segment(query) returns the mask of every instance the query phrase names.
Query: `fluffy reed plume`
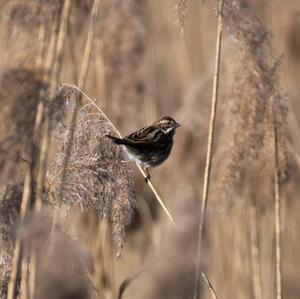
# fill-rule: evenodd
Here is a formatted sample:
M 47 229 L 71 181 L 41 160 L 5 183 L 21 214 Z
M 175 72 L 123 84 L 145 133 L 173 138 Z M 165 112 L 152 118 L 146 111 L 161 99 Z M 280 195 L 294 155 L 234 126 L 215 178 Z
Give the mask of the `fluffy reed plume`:
M 14 29 L 30 32 L 32 34 L 37 28 L 38 30 L 40 24 L 48 24 L 46 30 L 50 29 L 56 14 L 60 14 L 64 1 L 56 0 L 47 1 L 41 0 L 31 0 L 27 1 L 17 0 L 0 2 L 1 15 L 7 26 L 7 32 L 12 33 Z M 81 30 L 92 5 L 93 1 L 74 0 L 73 7 L 74 8 L 73 25 L 77 24 L 76 29 Z
M 0 142 L 0 168 L 2 172 L 2 180 L 9 176 L 11 172 L 16 170 L 15 167 L 21 163 L 26 162 L 32 149 L 32 139 L 36 113 L 39 101 L 45 98 L 47 91 L 47 84 L 42 80 L 39 72 L 34 71 L 27 69 L 10 69 L 4 72 L 0 80 L 0 104 L 2 108 L 0 115 L 1 126 L 0 133 L 1 137 Z
M 169 299 L 192 298 L 193 292 L 194 277 L 195 257 L 194 259 L 197 243 L 195 237 L 197 230 L 197 220 L 198 216 L 191 202 L 183 201 L 177 206 L 178 212 L 177 218 L 179 230 L 175 231 L 171 226 L 168 227 L 163 223 L 164 229 L 161 236 L 167 236 L 157 249 L 155 246 L 150 250 L 145 262 L 140 272 L 130 278 L 121 285 L 119 298 L 125 299 L 128 298 L 140 298 L 149 299 L 147 298 Z
M 34 298 L 42 298 L 51 299 L 57 298 L 64 299 L 71 298 L 86 299 L 91 298 L 92 287 L 90 277 L 90 270 L 88 265 L 90 258 L 89 254 L 76 238 L 69 234 L 68 227 L 77 224 L 73 222 L 75 218 L 69 217 L 65 217 L 59 221 L 53 232 L 52 225 L 53 210 L 45 208 L 37 215 L 29 215 L 25 221 L 21 231 L 21 236 L 23 243 L 29 243 L 34 251 L 38 260 L 36 272 L 36 286 Z M 30 255 L 31 251 L 27 252 L 25 249 L 24 255 Z
M 61 123 L 57 126 L 55 135 L 58 143 L 58 150 L 54 161 L 48 174 L 48 183 L 51 191 L 55 194 L 61 194 L 61 200 L 69 205 L 78 205 L 84 208 L 91 209 L 99 211 L 101 217 L 109 217 L 112 223 L 112 232 L 119 251 L 122 247 L 125 239 L 125 227 L 130 223 L 133 212 L 133 207 L 135 203 L 135 195 L 133 189 L 132 175 L 128 164 L 124 161 L 125 157 L 124 152 L 115 147 L 112 143 L 105 135 L 110 133 L 113 134 L 111 127 L 103 117 L 103 116 L 94 112 L 91 105 L 86 105 L 79 109 L 77 124 L 74 136 L 74 143 L 66 171 L 65 181 L 61 183 L 61 166 L 66 154 L 65 149 L 69 130 L 65 124 Z
M 259 192 L 260 198 L 272 198 L 274 165 L 273 118 L 275 113 L 278 133 L 279 173 L 281 183 L 287 178 L 287 149 L 286 124 L 287 108 L 286 99 L 281 89 L 278 68 L 280 61 L 273 56 L 270 44 L 270 35 L 266 28 L 259 20 L 243 13 L 237 1 L 225 1 L 224 19 L 230 33 L 235 37 L 239 51 L 239 62 L 231 90 L 228 97 L 231 102 L 230 123 L 232 130 L 232 136 L 226 140 L 231 140 L 227 156 L 225 170 L 223 174 L 223 190 L 228 192 L 236 187 L 234 191 L 246 192 L 245 185 L 250 188 L 249 192 Z
M 143 1 L 131 0 L 117 1 L 119 0 L 104 0 L 101 5 L 101 17 L 99 37 L 102 42 L 102 55 L 105 67 L 105 99 L 110 102 L 108 114 L 115 118 L 114 122 L 118 127 L 126 122 L 127 128 L 130 124 L 129 119 L 135 120 L 131 125 L 136 124 L 136 115 L 142 110 L 143 104 L 144 85 L 142 71 L 141 67 L 144 55 L 145 39 L 145 30 L 142 12 L 143 6 Z
M 13 1 L 4 1 L 6 2 L 2 7 L 2 15 L 4 19 L 9 25 L 14 26 L 18 26 L 23 29 L 31 30 L 35 28 L 39 24 L 42 22 L 47 22 L 51 21 L 54 14 L 59 10 L 61 5 L 59 0 L 45 1 L 41 0 L 29 1 L 15 0 Z
M 19 214 L 21 205 L 23 185 L 18 183 L 14 184 L 10 184 L 3 188 L 2 188 L 0 196 L 0 298 L 6 298 L 7 294 L 7 289 L 10 276 L 12 263 L 13 245 L 14 242 L 13 237 L 13 229 L 17 224 L 19 218 Z
M 178 25 L 181 32 L 182 34 L 184 31 L 185 20 L 186 16 L 188 7 L 187 2 L 187 0 L 178 0 L 176 1 L 175 10 L 175 19 L 176 17 L 175 23 Z

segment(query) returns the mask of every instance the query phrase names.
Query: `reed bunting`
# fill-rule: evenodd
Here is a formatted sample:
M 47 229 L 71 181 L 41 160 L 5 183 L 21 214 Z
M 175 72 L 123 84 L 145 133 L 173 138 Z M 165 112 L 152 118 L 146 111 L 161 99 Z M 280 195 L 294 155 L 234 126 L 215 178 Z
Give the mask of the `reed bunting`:
M 175 120 L 168 116 L 165 116 L 155 122 L 151 125 L 138 130 L 127 136 L 121 139 L 113 136 L 107 135 L 106 136 L 113 140 L 114 143 L 118 145 L 124 145 L 126 149 L 130 159 L 135 161 L 142 167 L 143 167 L 147 174 L 146 181 L 150 180 L 149 167 L 155 167 L 161 164 L 169 157 L 173 144 L 173 139 L 176 129 L 180 126 Z

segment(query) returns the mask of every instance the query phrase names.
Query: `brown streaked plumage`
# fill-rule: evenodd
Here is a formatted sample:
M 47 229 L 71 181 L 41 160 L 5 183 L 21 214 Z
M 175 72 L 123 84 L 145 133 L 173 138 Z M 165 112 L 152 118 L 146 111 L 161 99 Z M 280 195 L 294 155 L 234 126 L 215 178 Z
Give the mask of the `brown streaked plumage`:
M 130 158 L 135 161 L 144 168 L 147 173 L 147 177 L 146 180 L 150 180 L 149 167 L 155 167 L 161 164 L 169 157 L 173 144 L 173 139 L 176 129 L 180 126 L 173 118 L 166 116 L 161 118 L 149 126 L 147 126 L 132 133 L 121 139 L 113 136 L 107 135 L 107 137 L 111 138 L 115 144 L 120 145 L 124 145 L 127 151 Z

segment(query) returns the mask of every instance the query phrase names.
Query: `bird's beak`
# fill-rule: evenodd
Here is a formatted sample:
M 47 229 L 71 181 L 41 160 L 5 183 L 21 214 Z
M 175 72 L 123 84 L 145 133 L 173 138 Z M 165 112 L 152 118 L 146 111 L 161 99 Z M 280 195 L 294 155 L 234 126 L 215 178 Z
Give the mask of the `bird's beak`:
M 181 125 L 177 123 L 175 124 L 175 128 L 182 126 Z

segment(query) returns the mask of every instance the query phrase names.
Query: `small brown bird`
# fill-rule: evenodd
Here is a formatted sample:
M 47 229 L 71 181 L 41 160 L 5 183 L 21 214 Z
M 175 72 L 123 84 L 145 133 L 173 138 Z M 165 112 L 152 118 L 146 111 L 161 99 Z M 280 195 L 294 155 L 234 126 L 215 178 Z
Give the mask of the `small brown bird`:
M 169 157 L 173 144 L 173 138 L 176 130 L 180 125 L 172 118 L 168 116 L 165 116 L 155 122 L 151 125 L 138 130 L 127 136 L 121 139 L 113 136 L 107 135 L 106 136 L 112 139 L 115 144 L 120 145 L 124 145 L 126 149 L 131 160 L 133 160 L 139 164 L 146 171 L 147 175 L 146 181 L 150 180 L 149 167 L 155 167 L 161 164 Z

